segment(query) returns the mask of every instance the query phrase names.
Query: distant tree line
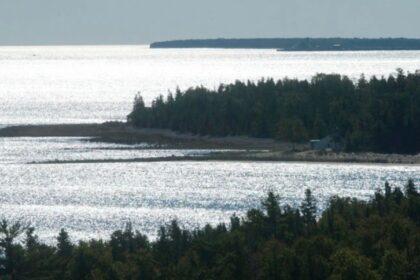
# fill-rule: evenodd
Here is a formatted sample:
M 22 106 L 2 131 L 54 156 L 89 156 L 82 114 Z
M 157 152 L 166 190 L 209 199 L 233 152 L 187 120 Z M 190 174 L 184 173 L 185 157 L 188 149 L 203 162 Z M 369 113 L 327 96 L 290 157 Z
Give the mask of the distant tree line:
M 241 48 L 264 49 L 280 49 L 286 51 L 349 51 L 372 50 L 420 50 L 420 39 L 394 38 L 379 38 L 375 39 L 359 38 L 270 38 L 248 39 L 222 39 L 182 40 L 177 40 L 151 43 L 150 48 Z
M 182 132 L 188 132 L 196 134 L 221 136 L 232 135 L 240 135 L 298 142 L 303 142 L 313 138 L 320 138 L 330 135 L 338 135 L 347 151 L 369 151 L 391 153 L 420 153 L 420 76 L 419 72 L 405 74 L 402 70 L 398 70 L 398 74 L 380 78 L 374 77 L 367 80 L 363 76 L 355 83 L 346 76 L 319 74 L 309 80 L 284 79 L 276 81 L 269 79 L 246 83 L 238 81 L 233 84 L 221 85 L 216 91 L 201 87 L 191 88 L 185 91 L 176 90 L 175 94 L 169 93 L 166 99 L 161 95 L 153 101 L 150 107 L 146 107 L 141 95 L 136 96 L 133 109 L 127 118 L 134 126 L 144 128 L 164 128 Z
M 175 221 L 159 229 L 157 240 L 150 242 L 148 238 L 132 228 L 130 224 L 123 230 L 114 232 L 108 240 L 81 241 L 77 244 L 71 243 L 67 232 L 63 230 L 58 234 L 56 247 L 40 243 L 32 228 L 19 223 L 9 224 L 4 220 L 0 225 L 0 275 L 1 279 L 167 279 L 245 279 L 278 279 L 309 280 L 340 279 L 347 280 L 370 279 L 399 279 L 416 280 L 420 278 L 420 195 L 411 179 L 403 191 L 386 183 L 384 190 L 376 192 L 373 198 L 368 202 L 347 198 L 332 197 L 323 213 L 317 218 L 317 203 L 310 190 L 306 190 L 304 199 L 299 209 L 280 204 L 280 197 L 270 192 L 258 209 L 249 210 L 243 218 L 232 216 L 230 224 L 208 225 L 198 230 L 185 230 Z

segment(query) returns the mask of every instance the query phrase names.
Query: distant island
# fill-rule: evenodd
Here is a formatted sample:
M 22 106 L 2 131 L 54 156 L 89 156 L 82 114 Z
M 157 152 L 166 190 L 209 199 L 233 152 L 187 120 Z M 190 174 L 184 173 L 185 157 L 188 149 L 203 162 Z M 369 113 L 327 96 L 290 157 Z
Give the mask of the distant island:
M 221 39 L 183 40 L 177 40 L 151 43 L 150 48 L 219 48 L 236 49 L 240 48 L 251 49 L 276 49 L 280 51 L 351 51 L 406 50 L 420 50 L 420 39 L 396 38 L 379 38 L 375 39 L 357 38 L 272 38 L 250 39 Z

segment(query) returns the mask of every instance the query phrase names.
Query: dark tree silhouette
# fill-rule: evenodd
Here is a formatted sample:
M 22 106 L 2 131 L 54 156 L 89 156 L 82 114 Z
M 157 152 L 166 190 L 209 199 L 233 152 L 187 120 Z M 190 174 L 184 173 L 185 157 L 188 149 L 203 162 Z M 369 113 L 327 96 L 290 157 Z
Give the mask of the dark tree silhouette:
M 149 128 L 163 128 L 204 135 L 224 136 L 229 135 L 241 135 L 265 138 L 271 138 L 283 141 L 299 142 L 330 136 L 340 140 L 347 151 L 370 151 L 388 153 L 420 153 L 420 74 L 405 74 L 402 70 L 398 70 L 396 75 L 380 78 L 372 77 L 368 82 L 363 75 L 358 82 L 353 82 L 347 76 L 318 74 L 309 81 L 304 81 L 285 79 L 276 81 L 269 79 L 256 82 L 238 82 L 227 85 L 222 85 L 216 90 L 210 90 L 202 87 L 192 88 L 182 92 L 178 89 L 175 95 L 169 94 L 166 100 L 160 96 L 152 102 L 151 107 L 146 107 L 140 94 L 136 96 L 132 112 L 128 115 L 128 121 L 136 127 Z

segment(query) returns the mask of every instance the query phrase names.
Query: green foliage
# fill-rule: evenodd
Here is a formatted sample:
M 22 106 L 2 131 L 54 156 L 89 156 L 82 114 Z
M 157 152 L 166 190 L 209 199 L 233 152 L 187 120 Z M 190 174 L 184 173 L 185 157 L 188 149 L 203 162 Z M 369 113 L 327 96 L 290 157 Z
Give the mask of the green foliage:
M 383 193 L 379 190 L 369 202 L 346 198 L 332 197 L 326 209 L 318 217 L 315 199 L 310 190 L 305 190 L 305 197 L 299 209 L 280 204 L 280 198 L 271 191 L 261 204 L 261 209 L 250 209 L 243 218 L 232 216 L 230 225 L 207 226 L 191 231 L 185 230 L 175 221 L 161 227 L 156 240 L 151 242 L 143 235 L 133 229 L 130 223 L 125 229 L 114 232 L 108 241 L 94 240 L 72 244 L 68 234 L 62 229 L 57 238 L 57 246 L 41 245 L 32 228 L 17 223 L 9 225 L 6 221 L 0 222 L 0 279 L 257 279 L 303 279 L 344 279 L 403 279 L 412 280 L 420 278 L 420 230 L 418 221 L 420 196 L 414 183 L 411 179 L 405 187 L 405 193 L 386 182 Z
M 284 141 L 303 142 L 312 139 L 322 138 L 328 135 L 338 135 L 345 148 L 351 151 L 368 151 L 392 153 L 420 153 L 420 74 L 406 74 L 400 69 L 395 76 L 378 78 L 372 77 L 368 82 L 363 75 L 357 83 L 344 76 L 319 74 L 310 81 L 303 81 L 286 79 L 277 81 L 270 79 L 257 82 L 238 82 L 227 85 L 222 85 L 216 90 L 210 90 L 202 87 L 192 88 L 182 92 L 178 89 L 174 97 L 170 93 L 165 101 L 161 95 L 151 103 L 151 107 L 146 107 L 140 94 L 136 96 L 132 112 L 128 115 L 128 121 L 135 126 L 145 128 L 163 128 L 204 135 L 214 135 L 218 136 L 237 135 L 276 139 Z
M 372 269 L 371 263 L 369 259 L 361 255 L 357 252 L 349 249 L 344 248 L 337 251 L 332 257 L 332 261 L 334 269 L 332 273 L 331 279 L 350 280 L 358 279 L 363 280 L 361 279 L 370 280 L 379 279 L 379 276 Z
M 308 138 L 306 129 L 302 121 L 298 119 L 287 119 L 280 121 L 278 125 L 276 135 L 275 134 L 276 139 L 280 140 L 291 141 L 295 143 L 298 142 L 302 142 L 306 140 Z
M 308 234 L 313 231 L 316 226 L 316 210 L 317 212 L 316 200 L 314 196 L 312 194 L 310 189 L 305 190 L 305 197 L 301 205 L 301 210 L 302 214 L 303 222 L 306 228 L 306 230 Z

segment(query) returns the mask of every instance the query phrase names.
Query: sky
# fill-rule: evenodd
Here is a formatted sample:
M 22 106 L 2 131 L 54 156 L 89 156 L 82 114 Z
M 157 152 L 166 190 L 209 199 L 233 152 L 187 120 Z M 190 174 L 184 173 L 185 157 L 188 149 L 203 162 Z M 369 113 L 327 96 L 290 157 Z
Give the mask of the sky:
M 74 44 L 146 44 L 156 41 L 179 39 L 228 38 L 316 37 L 399 37 L 420 38 L 420 0 L 205 0 L 52 0 L 0 0 L 0 45 L 51 45 Z

